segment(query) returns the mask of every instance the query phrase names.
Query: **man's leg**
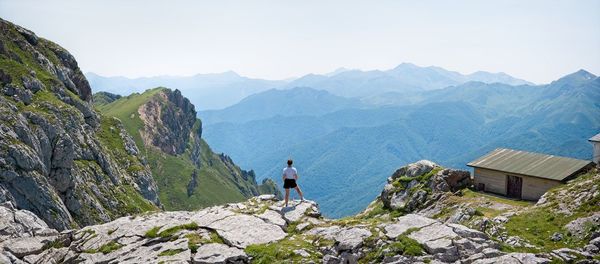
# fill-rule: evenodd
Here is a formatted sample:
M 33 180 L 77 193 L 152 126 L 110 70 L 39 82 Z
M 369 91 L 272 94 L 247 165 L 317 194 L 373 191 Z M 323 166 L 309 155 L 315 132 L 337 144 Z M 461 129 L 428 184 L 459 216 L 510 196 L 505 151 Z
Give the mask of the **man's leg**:
M 288 202 L 290 190 L 291 189 L 287 188 L 285 190 L 285 207 L 287 207 L 288 206 Z
M 298 193 L 300 197 L 301 201 L 304 201 L 303 194 L 299 187 L 300 186 L 296 186 L 295 188 Z

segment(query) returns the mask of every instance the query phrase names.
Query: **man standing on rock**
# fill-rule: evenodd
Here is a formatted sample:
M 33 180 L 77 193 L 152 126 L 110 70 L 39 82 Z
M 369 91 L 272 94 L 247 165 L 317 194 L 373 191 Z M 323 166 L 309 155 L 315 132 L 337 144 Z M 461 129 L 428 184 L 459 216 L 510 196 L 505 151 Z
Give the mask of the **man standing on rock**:
M 287 162 L 287 167 L 283 169 L 283 178 L 285 193 L 285 207 L 289 206 L 288 205 L 288 202 L 290 190 L 290 188 L 295 188 L 300 197 L 301 201 L 304 201 L 302 192 L 296 182 L 298 178 L 298 176 L 296 168 L 292 167 L 293 162 L 290 158 Z

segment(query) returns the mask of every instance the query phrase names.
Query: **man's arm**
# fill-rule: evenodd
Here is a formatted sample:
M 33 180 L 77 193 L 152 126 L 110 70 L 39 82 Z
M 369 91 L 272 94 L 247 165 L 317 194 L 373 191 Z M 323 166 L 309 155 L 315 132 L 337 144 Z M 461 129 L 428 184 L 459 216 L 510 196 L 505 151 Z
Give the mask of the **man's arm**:
M 294 170 L 294 176 L 295 180 L 298 180 L 298 174 L 296 170 Z

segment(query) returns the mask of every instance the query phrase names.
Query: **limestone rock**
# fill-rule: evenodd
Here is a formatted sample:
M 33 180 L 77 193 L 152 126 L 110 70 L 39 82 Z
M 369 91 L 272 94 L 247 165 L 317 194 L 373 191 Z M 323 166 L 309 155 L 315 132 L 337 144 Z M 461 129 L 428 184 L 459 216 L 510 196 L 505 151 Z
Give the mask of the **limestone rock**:
M 364 239 L 372 235 L 370 231 L 365 229 L 359 228 L 352 228 L 348 229 L 344 229 L 335 235 L 335 241 L 338 243 L 337 248 L 338 251 L 345 251 L 349 250 L 350 251 L 354 250 L 362 245 Z
M 400 235 L 404 233 L 408 230 L 412 228 L 420 228 L 436 223 L 438 221 L 415 214 L 409 214 L 404 216 L 399 217 L 395 223 L 391 224 L 385 226 L 385 230 L 387 237 L 391 238 L 395 238 Z
M 244 262 L 247 260 L 247 256 L 243 251 L 235 247 L 231 247 L 221 244 L 216 243 L 213 243 L 200 246 L 197 251 L 193 258 L 193 263 L 204 264 L 219 263 L 233 263 Z
M 267 223 L 258 217 L 247 215 L 233 215 L 220 220 L 218 220 L 207 226 L 217 231 L 217 232 L 229 245 L 240 248 L 244 248 L 249 245 L 256 244 L 263 244 L 279 240 L 284 238 L 286 234 L 281 227 L 276 225 Z
M 271 223 L 277 225 L 281 227 L 285 227 L 286 226 L 286 222 L 283 218 L 281 214 L 279 212 L 268 209 L 266 211 L 261 214 L 256 216 L 264 220 L 269 223 Z
M 578 237 L 581 237 L 585 235 L 585 230 L 589 228 L 591 226 L 600 226 L 600 212 L 597 212 L 593 214 L 593 215 L 576 219 L 568 223 L 565 227 L 570 233 Z
M 282 206 L 279 210 L 281 211 L 286 222 L 289 223 L 296 222 L 300 220 L 305 216 L 318 217 L 320 216 L 320 210 L 318 206 L 315 202 L 307 200 L 304 201 L 294 200 L 288 202 L 288 207 L 283 207 L 283 202 L 281 202 L 277 205 Z
M 545 258 L 537 257 L 536 255 L 529 253 L 511 253 L 509 254 L 492 258 L 477 260 L 472 263 L 475 264 L 543 264 L 548 263 L 551 261 Z

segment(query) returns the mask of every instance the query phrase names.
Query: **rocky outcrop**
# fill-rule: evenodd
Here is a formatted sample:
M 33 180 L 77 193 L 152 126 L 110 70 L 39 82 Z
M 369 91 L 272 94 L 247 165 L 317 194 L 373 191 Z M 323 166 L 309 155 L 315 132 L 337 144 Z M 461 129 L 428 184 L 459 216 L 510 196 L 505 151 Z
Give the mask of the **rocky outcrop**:
M 380 198 L 383 203 L 384 207 L 394 210 L 402 210 L 406 212 L 411 212 L 429 205 L 437 200 L 446 192 L 453 192 L 462 189 L 471 185 L 471 177 L 468 171 L 449 169 L 443 169 L 438 165 L 430 161 L 422 160 L 400 168 L 389 178 L 380 196 Z
M 198 209 L 207 206 L 240 201 L 261 194 L 269 193 L 281 195 L 274 182 L 269 181 L 257 184 L 255 172 L 243 170 L 233 162 L 229 156 L 213 152 L 208 144 L 201 138 L 202 124 L 189 100 L 182 96 L 180 91 L 161 87 L 157 87 L 140 94 L 136 93 L 107 104 L 97 107 L 103 114 L 117 118 L 123 122 L 128 131 L 137 140 L 130 143 L 136 144 L 149 159 L 148 164 L 152 171 L 153 177 L 160 188 L 160 194 L 163 199 L 163 205 L 166 210 L 183 210 Z M 181 189 L 188 195 L 180 196 Z
M 49 228 L 37 217 L 29 212 L 0 205 L 3 224 L 8 224 L 0 233 L 0 260 L 4 260 L 8 263 L 18 263 L 23 260 L 27 263 L 42 263 L 39 261 L 52 259 L 59 263 L 65 262 L 70 263 L 153 263 L 162 262 L 217 263 L 247 263 L 250 257 L 244 250 L 247 246 L 272 243 L 284 239 L 288 234 L 284 227 L 258 217 L 256 211 L 265 206 L 271 206 L 279 219 L 284 221 L 282 209 L 282 202 L 274 200 L 274 196 L 264 196 L 254 198 L 244 203 L 213 207 L 194 212 L 183 211 L 158 213 L 134 217 L 123 217 L 105 224 L 87 227 L 76 231 L 59 232 Z M 297 221 L 303 221 L 320 215 L 318 207 L 314 202 L 308 201 L 301 203 L 295 200 L 293 210 L 305 215 Z
M 143 128 L 140 132 L 145 145 L 157 147 L 166 153 L 173 155 L 181 154 L 186 148 L 192 134 L 192 129 L 197 119 L 194 107 L 187 98 L 183 97 L 179 90 L 175 90 L 163 89 L 138 108 L 138 113 L 144 124 Z M 199 138 L 201 135 L 201 129 L 195 132 Z
M 147 167 L 135 146 L 124 147 L 132 140 L 117 120 L 103 117 L 93 110 L 91 90 L 72 55 L 58 45 L 38 37 L 30 31 L 0 19 L 0 68 L 1 72 L 0 97 L 0 202 L 9 202 L 19 209 L 25 209 L 36 214 L 51 227 L 60 230 L 108 221 L 119 216 L 140 211 L 143 203 L 147 209 L 156 209 L 159 204 L 155 184 Z M 132 200 L 137 202 L 134 207 Z
M 322 218 L 317 204 L 311 201 L 291 201 L 289 207 L 282 207 L 283 203 L 271 195 L 263 195 L 244 202 L 213 207 L 193 212 L 184 211 L 155 213 L 133 217 L 123 217 L 108 223 L 60 233 L 47 227 L 33 214 L 0 206 L 0 212 L 25 215 L 27 220 L 8 224 L 13 228 L 0 238 L 0 259 L 8 263 L 39 263 L 47 261 L 74 263 L 152 263 L 167 262 L 190 263 L 242 263 L 284 261 L 288 260 L 301 263 L 315 262 L 332 263 L 355 263 L 359 261 L 369 263 L 454 263 L 518 263 L 548 263 L 548 259 L 534 254 L 504 253 L 498 250 L 498 245 L 485 234 L 461 225 L 447 224 L 425 217 L 411 214 L 381 222 L 335 220 Z M 24 227 L 32 233 L 16 232 L 25 236 L 7 234 Z M 301 224 L 309 224 L 301 230 L 296 227 Z

